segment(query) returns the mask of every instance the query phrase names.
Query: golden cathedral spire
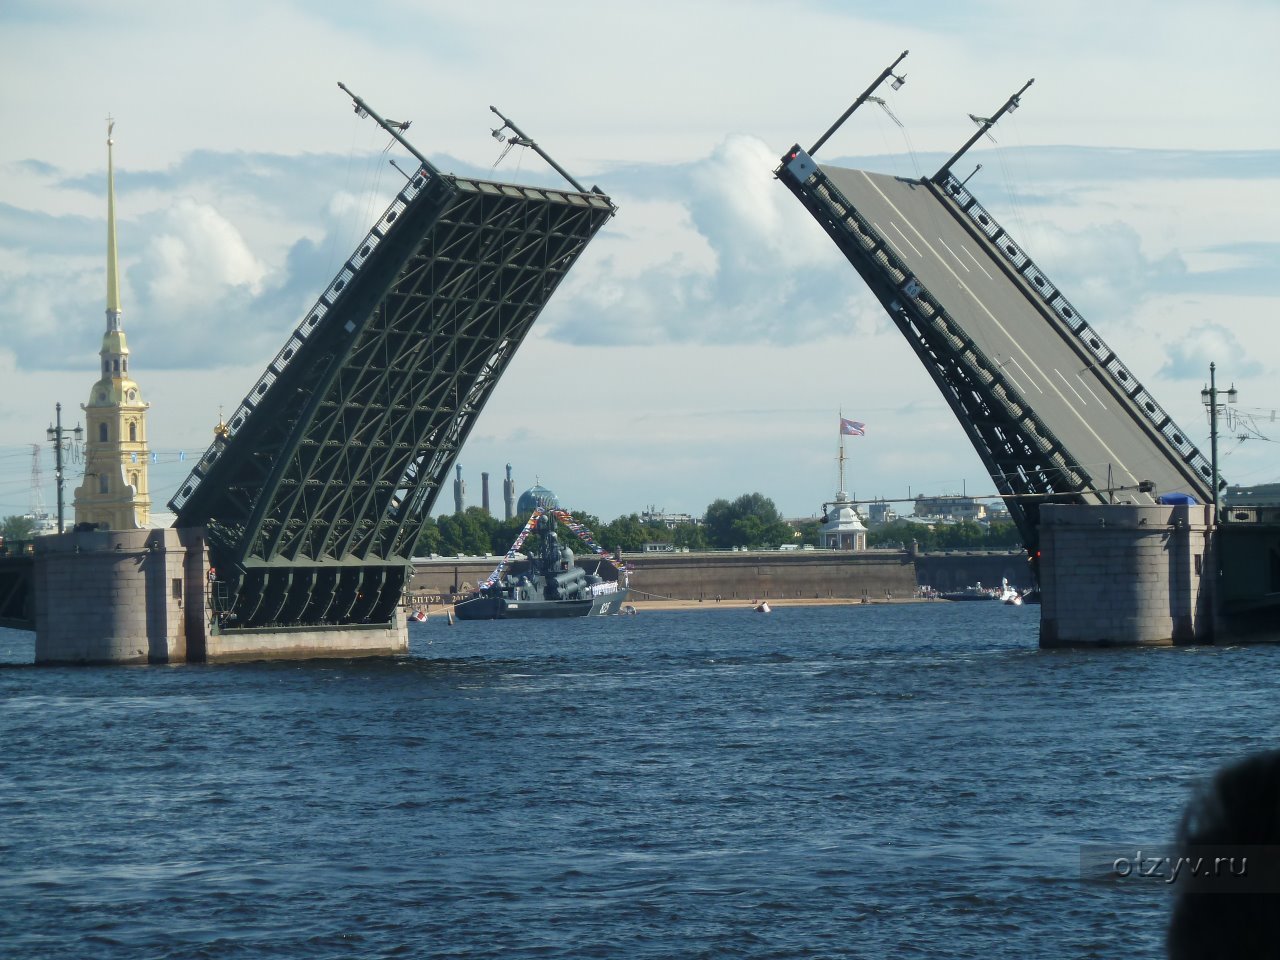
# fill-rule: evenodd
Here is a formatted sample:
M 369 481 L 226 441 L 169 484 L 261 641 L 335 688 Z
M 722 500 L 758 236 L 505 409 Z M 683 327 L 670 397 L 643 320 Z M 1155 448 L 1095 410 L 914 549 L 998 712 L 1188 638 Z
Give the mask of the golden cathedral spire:
M 107 332 L 113 332 L 121 329 L 122 308 L 120 303 L 114 191 L 113 150 L 114 141 L 112 137 L 114 126 L 114 118 L 108 118 L 108 182 L 107 291 Z
M 89 403 L 81 405 L 86 417 L 85 473 L 82 485 L 75 490 L 75 523 L 109 529 L 133 529 L 150 525 L 150 502 L 147 466 L 151 458 L 146 437 L 146 412 L 149 407 L 129 371 L 130 355 L 122 325 L 114 191 L 113 144 L 114 119 L 108 118 L 107 251 L 107 323 L 100 351 L 100 378 L 91 389 Z

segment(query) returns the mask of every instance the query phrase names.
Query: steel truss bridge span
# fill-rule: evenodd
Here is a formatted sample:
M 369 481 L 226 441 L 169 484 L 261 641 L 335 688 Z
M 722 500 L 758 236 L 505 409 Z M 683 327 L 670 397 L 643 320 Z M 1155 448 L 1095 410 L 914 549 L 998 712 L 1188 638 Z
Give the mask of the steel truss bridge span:
M 783 157 L 776 174 L 827 232 L 879 300 L 942 392 L 1003 496 L 1030 552 L 1037 550 L 1039 503 L 1153 502 L 1160 493 L 1183 491 L 1203 501 L 1211 499 L 1211 464 L 1024 250 L 948 171 L 933 180 L 912 180 L 817 163 L 797 145 Z
M 444 175 L 424 161 L 292 333 L 170 502 L 180 527 L 205 526 L 220 630 L 390 624 L 409 576 L 411 551 L 465 439 L 513 355 L 564 276 L 615 208 L 604 193 L 553 190 Z

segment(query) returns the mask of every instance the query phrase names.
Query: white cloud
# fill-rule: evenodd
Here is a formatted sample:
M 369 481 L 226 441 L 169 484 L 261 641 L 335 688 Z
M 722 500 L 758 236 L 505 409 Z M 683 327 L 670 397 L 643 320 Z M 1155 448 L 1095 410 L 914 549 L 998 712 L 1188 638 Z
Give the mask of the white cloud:
M 843 329 L 850 323 L 853 284 L 844 260 L 788 192 L 771 176 L 778 159 L 757 138 L 738 136 L 727 138 L 705 159 L 669 170 L 662 187 L 669 199 L 643 206 L 639 225 L 627 226 L 627 197 L 620 195 L 619 230 L 607 227 L 566 288 L 564 310 L 558 310 L 551 331 L 558 340 L 589 343 L 729 343 L 784 342 Z
M 1216 360 L 1226 375 L 1227 370 L 1233 378 L 1258 375 L 1264 371 L 1261 365 L 1249 352 L 1228 327 L 1217 323 L 1208 322 L 1184 333 L 1178 341 L 1166 345 L 1164 349 L 1168 358 L 1158 375 L 1172 379 L 1198 379 L 1206 377 L 1208 364 Z
M 165 212 L 158 232 L 153 235 L 133 273 L 146 286 L 151 305 L 167 315 L 180 316 L 199 304 L 218 300 L 227 288 L 240 288 L 252 295 L 260 294 L 266 270 L 256 259 L 238 230 L 212 207 L 183 197 Z
M 1163 284 L 1177 281 L 1186 274 L 1185 265 L 1175 251 L 1153 260 L 1145 253 L 1143 238 L 1131 224 L 1120 221 L 1096 224 L 1077 230 L 1063 229 L 1048 221 L 1038 221 L 1030 228 L 1024 241 L 1037 262 L 1066 293 L 1081 315 L 1098 325 L 1112 329 L 1130 322 L 1140 302 Z

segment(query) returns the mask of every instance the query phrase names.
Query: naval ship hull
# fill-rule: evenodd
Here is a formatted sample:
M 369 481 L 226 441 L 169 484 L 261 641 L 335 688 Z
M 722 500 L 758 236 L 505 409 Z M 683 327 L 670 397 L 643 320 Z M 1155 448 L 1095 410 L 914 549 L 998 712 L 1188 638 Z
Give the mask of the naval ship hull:
M 612 615 L 619 613 L 629 592 L 626 588 L 590 598 L 569 600 L 516 600 L 503 597 L 477 595 L 455 605 L 453 614 L 459 620 L 520 619 L 559 618 Z

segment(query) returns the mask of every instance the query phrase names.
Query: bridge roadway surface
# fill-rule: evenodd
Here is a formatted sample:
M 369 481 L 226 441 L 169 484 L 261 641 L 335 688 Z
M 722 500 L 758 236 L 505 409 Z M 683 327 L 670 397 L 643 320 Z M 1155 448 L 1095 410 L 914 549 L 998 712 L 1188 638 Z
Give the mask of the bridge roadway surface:
M 1134 486 L 1141 480 L 1155 481 L 1156 494 L 1193 489 L 1157 442 L 1111 389 L 1109 373 L 1096 371 L 1092 357 L 1087 358 L 1049 322 L 1006 270 L 1003 259 L 969 231 L 941 204 L 947 203 L 922 182 L 822 164 L 822 171 L 879 233 L 972 340 L 998 366 L 1098 488 L 1107 486 L 1109 464 L 1113 486 Z M 1154 502 L 1152 496 L 1132 490 L 1116 497 L 1142 503 Z

